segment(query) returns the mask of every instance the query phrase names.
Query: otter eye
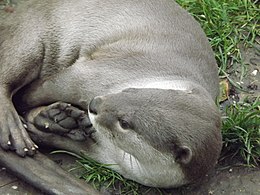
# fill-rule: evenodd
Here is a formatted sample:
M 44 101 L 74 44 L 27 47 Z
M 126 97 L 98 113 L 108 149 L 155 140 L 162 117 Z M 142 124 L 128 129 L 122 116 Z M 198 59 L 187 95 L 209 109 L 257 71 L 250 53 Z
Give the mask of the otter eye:
M 130 125 L 126 120 L 120 119 L 119 119 L 119 123 L 122 128 L 125 129 L 130 129 Z

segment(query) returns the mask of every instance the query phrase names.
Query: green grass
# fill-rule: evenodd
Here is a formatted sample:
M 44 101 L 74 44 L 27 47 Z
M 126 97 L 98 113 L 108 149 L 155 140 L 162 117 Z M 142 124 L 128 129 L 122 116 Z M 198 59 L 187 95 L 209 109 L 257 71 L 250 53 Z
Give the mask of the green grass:
M 237 103 L 233 104 L 226 109 L 225 114 L 222 118 L 222 132 L 224 144 L 224 150 L 228 151 L 229 155 L 242 157 L 246 162 L 247 164 L 252 165 L 260 165 L 260 106 L 260 102 L 258 97 L 254 102 L 250 103 L 242 102 L 244 103 Z
M 92 159 L 85 155 L 81 154 L 81 155 L 73 153 L 68 151 L 62 150 L 58 150 L 51 153 L 56 154 L 61 153 L 70 155 L 77 158 L 76 165 L 68 171 L 72 172 L 76 171 L 77 173 L 80 172 L 79 178 L 83 179 L 94 187 L 94 188 L 99 190 L 104 187 L 113 190 L 112 194 L 129 195 L 141 195 L 139 194 L 145 195 L 153 194 L 164 195 L 163 190 L 156 188 L 147 187 L 140 184 L 131 180 L 125 178 L 118 173 L 112 170 L 110 166 L 116 166 L 118 165 L 106 164 L 102 164 Z
M 70 152 L 62 150 L 60 150 L 52 152 L 52 154 L 59 153 L 63 153 L 68 154 L 77 158 L 76 162 L 76 166 L 69 171 L 81 171 L 80 178 L 91 184 L 96 189 L 100 190 L 101 188 L 102 187 L 114 189 L 121 194 L 125 194 L 137 195 L 141 193 L 139 193 L 140 187 L 141 185 L 133 181 L 126 179 L 118 173 L 112 170 L 110 166 L 118 166 L 116 165 L 106 164 L 102 164 L 84 155 L 80 155 Z
M 235 62 L 241 63 L 241 53 L 240 46 L 254 46 L 256 40 L 256 36 L 260 34 L 260 13 L 259 4 L 255 3 L 257 1 L 247 0 L 177 0 L 178 3 L 192 14 L 201 25 L 210 41 L 212 47 L 214 51 L 216 56 L 217 62 L 220 68 L 220 75 L 227 71 Z

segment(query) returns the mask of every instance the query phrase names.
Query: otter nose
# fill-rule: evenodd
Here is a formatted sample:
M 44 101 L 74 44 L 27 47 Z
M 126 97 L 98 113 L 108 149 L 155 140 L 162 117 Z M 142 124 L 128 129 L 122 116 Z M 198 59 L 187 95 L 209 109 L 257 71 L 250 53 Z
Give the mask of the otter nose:
M 102 98 L 100 97 L 96 97 L 92 99 L 89 104 L 89 112 L 92 114 L 97 115 L 99 111 L 100 106 L 102 102 Z

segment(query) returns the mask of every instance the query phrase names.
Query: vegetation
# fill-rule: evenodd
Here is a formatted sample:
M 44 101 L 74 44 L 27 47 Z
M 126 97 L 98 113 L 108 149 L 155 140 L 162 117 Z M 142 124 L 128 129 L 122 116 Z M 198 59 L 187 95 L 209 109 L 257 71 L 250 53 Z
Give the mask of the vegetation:
M 81 171 L 80 178 L 83 179 L 89 183 L 93 185 L 93 187 L 100 190 L 102 187 L 115 189 L 118 193 L 119 194 L 125 194 L 138 195 L 139 193 L 139 189 L 141 185 L 133 181 L 129 180 L 128 180 L 123 177 L 118 173 L 110 169 L 110 167 L 114 165 L 108 164 L 103 164 L 99 163 L 88 157 L 84 155 L 80 155 L 70 152 L 62 150 L 52 152 L 53 154 L 58 153 L 63 153 L 68 154 L 77 158 L 76 162 L 78 166 L 76 166 L 69 171 L 74 171 L 79 170 Z
M 224 145 L 224 150 L 228 151 L 229 155 L 236 156 L 241 156 L 248 164 L 252 164 L 259 165 L 260 163 L 260 114 L 260 102 L 258 97 L 253 103 L 245 103 L 247 102 L 233 104 L 227 108 L 223 117 L 222 122 L 223 120 L 222 130 Z
M 234 61 L 241 63 L 241 54 L 240 47 L 241 45 L 248 46 L 254 46 L 256 40 L 256 36 L 260 34 L 260 10 L 258 1 L 249 0 L 177 0 L 178 3 L 192 14 L 201 25 L 208 37 L 210 41 L 212 47 L 215 53 L 218 64 L 220 68 L 220 75 L 233 65 Z

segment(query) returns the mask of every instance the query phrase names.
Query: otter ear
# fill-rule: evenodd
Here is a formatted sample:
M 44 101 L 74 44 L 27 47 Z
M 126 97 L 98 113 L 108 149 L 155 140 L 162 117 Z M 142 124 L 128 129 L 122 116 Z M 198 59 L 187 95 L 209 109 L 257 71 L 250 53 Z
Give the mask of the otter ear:
M 189 147 L 185 146 L 181 146 L 177 149 L 176 154 L 176 162 L 178 162 L 182 164 L 187 164 L 191 161 L 192 157 L 192 151 Z

